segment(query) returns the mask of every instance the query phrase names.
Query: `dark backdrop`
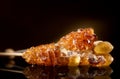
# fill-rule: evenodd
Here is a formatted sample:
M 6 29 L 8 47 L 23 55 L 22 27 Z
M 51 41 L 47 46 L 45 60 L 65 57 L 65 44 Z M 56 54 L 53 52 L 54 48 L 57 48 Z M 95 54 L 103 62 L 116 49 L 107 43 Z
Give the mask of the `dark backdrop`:
M 119 22 L 119 17 L 118 19 L 119 13 L 119 6 L 118 2 L 114 1 L 115 2 L 109 1 L 97 1 L 93 2 L 89 1 L 78 1 L 80 2 L 70 1 L 44 1 L 45 2 L 38 0 L 39 1 L 29 0 L 17 0 L 19 1 L 13 0 L 3 0 L 1 1 L 0 2 L 0 51 L 3 51 L 8 48 L 12 48 L 16 50 L 21 49 L 29 48 L 29 47 L 52 42 L 56 42 L 62 36 L 68 33 L 73 30 L 76 30 L 77 28 L 86 27 L 92 27 L 95 29 L 95 33 L 98 35 L 99 39 L 110 41 L 114 46 L 114 49 L 111 54 L 112 54 L 115 59 L 112 66 L 114 67 L 116 71 L 120 67 L 118 62 L 119 60 L 120 54 L 119 47 L 120 49 Z

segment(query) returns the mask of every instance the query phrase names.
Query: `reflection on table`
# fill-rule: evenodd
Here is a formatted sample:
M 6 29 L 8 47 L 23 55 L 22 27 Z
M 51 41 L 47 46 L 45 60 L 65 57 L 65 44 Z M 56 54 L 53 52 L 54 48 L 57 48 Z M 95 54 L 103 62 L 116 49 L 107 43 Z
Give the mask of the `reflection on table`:
M 27 79 L 111 79 L 110 75 L 111 75 L 113 71 L 111 67 L 99 67 L 101 68 L 86 66 L 72 67 L 64 66 L 48 67 L 35 65 L 27 66 L 26 68 L 26 65 L 24 69 L 24 67 L 17 64 L 16 64 L 14 60 L 9 61 L 11 60 L 8 61 L 10 62 L 6 64 L 5 62 L 3 65 L 4 66 L 0 66 L 0 70 L 3 75 L 4 71 L 5 71 L 7 72 L 2 76 L 1 74 L 2 78 L 5 74 L 6 76 L 6 73 L 10 72 L 16 73 L 16 75 L 18 75 L 17 73 L 21 73 L 19 74 L 23 75 L 21 79 L 24 79 L 25 76 Z M 8 74 L 8 77 L 12 77 L 12 79 L 13 79 L 14 75 L 13 76 L 11 75 L 9 76 Z M 11 74 L 13 73 L 8 73 Z M 21 64 L 23 64 L 22 62 Z
M 103 67 L 99 68 L 91 67 L 85 66 L 87 67 L 52 67 L 36 66 L 30 66 L 26 68 L 25 69 L 23 72 L 26 77 L 26 78 L 31 79 L 111 79 L 110 76 L 112 72 L 112 71 L 111 67 Z

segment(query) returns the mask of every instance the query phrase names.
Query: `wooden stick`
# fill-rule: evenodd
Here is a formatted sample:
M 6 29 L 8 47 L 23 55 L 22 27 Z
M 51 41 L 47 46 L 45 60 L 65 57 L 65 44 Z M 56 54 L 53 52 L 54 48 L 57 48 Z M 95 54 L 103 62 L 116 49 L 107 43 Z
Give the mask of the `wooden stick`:
M 12 49 L 6 49 L 6 51 L 4 52 L 0 52 L 0 56 L 22 56 L 24 54 L 22 53 L 26 51 L 26 49 L 24 49 L 15 51 Z
M 24 54 L 22 53 L 12 53 L 0 52 L 0 56 L 22 56 Z

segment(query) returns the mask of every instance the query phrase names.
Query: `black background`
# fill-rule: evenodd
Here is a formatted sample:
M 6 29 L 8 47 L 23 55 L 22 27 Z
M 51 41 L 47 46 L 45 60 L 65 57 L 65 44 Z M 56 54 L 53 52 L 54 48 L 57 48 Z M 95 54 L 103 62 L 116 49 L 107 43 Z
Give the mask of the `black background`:
M 113 67 L 114 73 L 110 76 L 112 76 L 112 79 L 115 78 L 115 79 L 119 77 L 119 73 L 118 73 L 120 69 L 119 61 L 120 53 L 119 48 L 120 48 L 119 23 L 119 2 L 115 1 L 86 1 L 88 0 L 80 1 L 48 1 L 34 0 L 36 1 L 30 0 L 23 0 L 18 1 L 14 0 L 3 0 L 1 1 L 0 2 L 0 51 L 3 51 L 8 48 L 11 48 L 15 50 L 29 48 L 29 47 L 47 43 L 55 42 L 60 39 L 59 38 L 73 30 L 77 30 L 79 28 L 84 27 L 92 27 L 95 29 L 95 33 L 97 34 L 99 39 L 104 40 L 106 40 L 110 42 L 114 45 L 114 49 L 111 53 L 114 58 L 114 62 L 111 65 L 112 69 Z

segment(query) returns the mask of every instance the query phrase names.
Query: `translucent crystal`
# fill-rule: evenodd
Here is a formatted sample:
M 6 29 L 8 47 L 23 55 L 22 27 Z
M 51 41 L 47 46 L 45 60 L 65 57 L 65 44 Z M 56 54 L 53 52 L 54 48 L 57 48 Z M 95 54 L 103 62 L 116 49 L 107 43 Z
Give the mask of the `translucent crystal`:
M 106 41 L 104 42 L 99 42 L 94 48 L 95 55 L 96 54 L 106 54 L 110 53 L 113 49 L 113 48 L 112 44 Z

